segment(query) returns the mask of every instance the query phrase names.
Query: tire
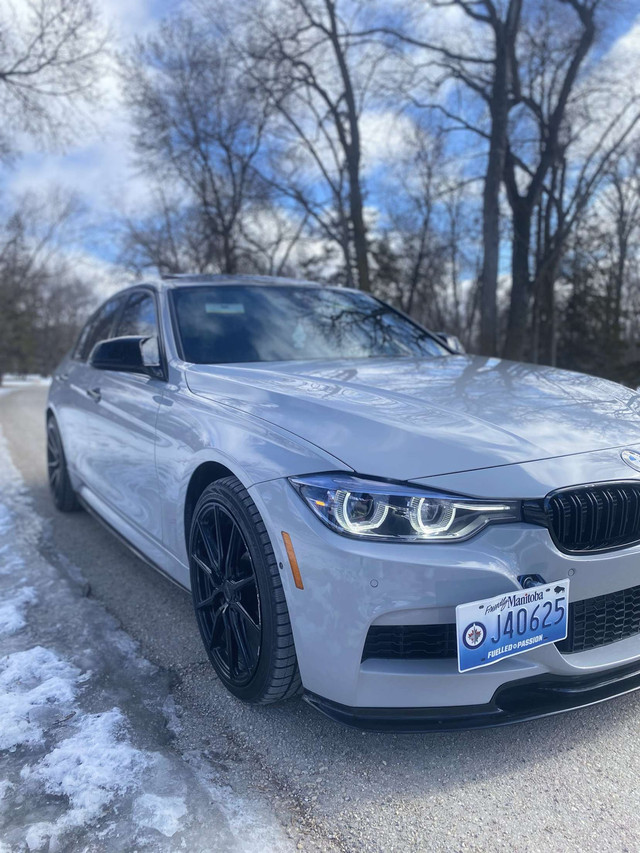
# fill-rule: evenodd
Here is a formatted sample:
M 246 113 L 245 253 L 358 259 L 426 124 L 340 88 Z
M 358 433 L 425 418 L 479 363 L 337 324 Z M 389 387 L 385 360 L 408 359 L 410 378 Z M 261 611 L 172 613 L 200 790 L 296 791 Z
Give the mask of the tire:
M 286 700 L 300 693 L 302 689 L 289 616 L 278 568 L 270 540 L 260 514 L 246 490 L 236 478 L 228 477 L 210 484 L 201 495 L 194 510 L 189 534 L 189 556 L 192 596 L 196 618 L 206 652 L 220 680 L 233 695 L 246 702 L 264 704 Z
M 56 508 L 63 512 L 74 512 L 81 508 L 70 480 L 61 437 L 55 418 L 51 415 L 47 422 L 47 465 L 49 485 Z

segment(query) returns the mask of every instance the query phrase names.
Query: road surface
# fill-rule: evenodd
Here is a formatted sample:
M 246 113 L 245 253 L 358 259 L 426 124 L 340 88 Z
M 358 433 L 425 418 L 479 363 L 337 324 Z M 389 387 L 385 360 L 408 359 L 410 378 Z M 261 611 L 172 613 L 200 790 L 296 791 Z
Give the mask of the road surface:
M 0 423 L 14 463 L 26 485 L 36 513 L 45 520 L 38 544 L 42 557 L 62 571 L 76 566 L 89 584 L 91 597 L 102 604 L 139 646 L 139 652 L 166 675 L 182 727 L 171 748 L 227 775 L 233 789 L 266 803 L 292 845 L 303 850 L 389 851 L 631 851 L 640 850 L 640 694 L 628 696 L 585 710 L 507 728 L 449 734 L 411 735 L 364 734 L 336 726 L 297 700 L 278 707 L 246 707 L 229 696 L 216 679 L 201 648 L 188 596 L 145 565 L 84 512 L 66 516 L 55 511 L 49 498 L 45 475 L 43 417 L 46 389 L 35 387 L 16 390 L 0 398 Z

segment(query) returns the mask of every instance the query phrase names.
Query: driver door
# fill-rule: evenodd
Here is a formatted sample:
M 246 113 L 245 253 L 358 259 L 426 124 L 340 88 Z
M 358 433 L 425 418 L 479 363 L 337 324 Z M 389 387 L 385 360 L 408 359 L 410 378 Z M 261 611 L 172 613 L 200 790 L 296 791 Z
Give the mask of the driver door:
M 97 369 L 89 366 L 89 384 L 93 394 L 92 459 L 85 476 L 86 483 L 96 495 L 143 534 L 150 535 L 158 542 L 162 541 L 160 499 L 155 460 L 156 420 L 165 383 L 164 379 L 149 375 Z M 131 336 L 159 336 L 158 315 L 155 293 L 147 288 L 140 288 L 130 293 L 116 322 L 112 337 Z

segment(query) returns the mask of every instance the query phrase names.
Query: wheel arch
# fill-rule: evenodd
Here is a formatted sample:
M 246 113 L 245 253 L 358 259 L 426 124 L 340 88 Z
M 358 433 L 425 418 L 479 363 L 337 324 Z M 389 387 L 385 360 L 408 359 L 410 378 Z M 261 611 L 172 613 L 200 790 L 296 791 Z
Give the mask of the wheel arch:
M 184 539 L 186 548 L 188 549 L 191 523 L 195 507 L 200 496 L 206 487 L 217 480 L 232 476 L 237 478 L 237 474 L 220 462 L 212 461 L 206 461 L 199 464 L 191 474 L 185 495 L 184 506 Z

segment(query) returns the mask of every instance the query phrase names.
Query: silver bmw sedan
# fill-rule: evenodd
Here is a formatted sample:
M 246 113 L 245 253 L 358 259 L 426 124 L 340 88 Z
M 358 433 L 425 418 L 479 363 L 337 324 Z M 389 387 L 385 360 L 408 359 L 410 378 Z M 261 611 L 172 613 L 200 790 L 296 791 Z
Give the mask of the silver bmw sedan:
M 362 292 L 288 279 L 189 275 L 144 283 L 113 296 L 92 316 L 54 376 L 47 405 L 48 469 L 53 498 L 60 511 L 90 510 L 153 566 L 190 592 L 202 641 L 219 679 L 240 700 L 267 704 L 303 694 L 307 701 L 337 721 L 373 730 L 442 730 L 504 724 L 591 704 L 640 687 L 640 396 L 605 380 L 551 368 L 465 355 L 452 338 L 428 331 L 380 300 Z

